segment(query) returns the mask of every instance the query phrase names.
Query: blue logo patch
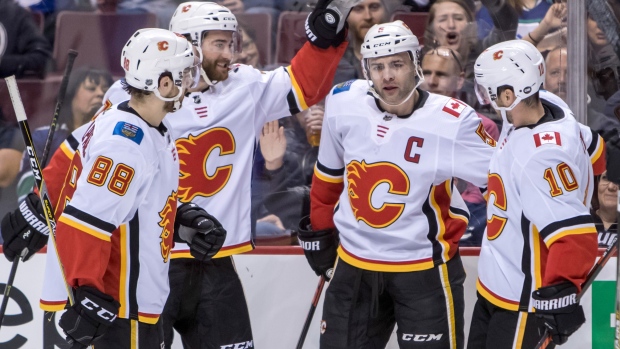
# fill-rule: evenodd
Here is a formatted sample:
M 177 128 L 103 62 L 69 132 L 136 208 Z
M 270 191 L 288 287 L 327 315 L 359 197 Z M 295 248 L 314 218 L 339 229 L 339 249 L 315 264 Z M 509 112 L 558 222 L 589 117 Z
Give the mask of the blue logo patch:
M 126 122 L 119 121 L 114 128 L 113 135 L 118 135 L 129 139 L 133 141 L 139 145 L 144 137 L 144 132 L 139 127 Z
M 356 80 L 350 80 L 345 82 L 344 82 L 337 85 L 335 87 L 333 90 L 333 95 L 340 93 L 340 92 L 349 91 L 352 84 Z

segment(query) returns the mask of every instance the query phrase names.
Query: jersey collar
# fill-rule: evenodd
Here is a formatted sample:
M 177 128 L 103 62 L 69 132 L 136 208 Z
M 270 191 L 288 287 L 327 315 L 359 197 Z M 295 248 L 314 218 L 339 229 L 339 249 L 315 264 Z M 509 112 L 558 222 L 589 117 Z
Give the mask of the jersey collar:
M 418 90 L 419 97 L 414 106 L 411 113 L 403 115 L 395 115 L 399 118 L 404 119 L 409 117 L 417 110 L 423 107 L 427 99 L 428 99 L 429 93 L 426 91 L 416 88 L 417 92 Z M 382 108 L 378 99 L 373 96 L 370 92 L 366 93 L 373 98 L 375 103 L 377 107 L 382 113 L 386 113 L 388 111 L 386 111 Z
M 548 122 L 556 121 L 564 118 L 565 116 L 563 109 L 552 103 L 545 100 L 541 98 L 540 100 L 543 106 L 545 112 L 543 116 L 534 124 L 519 126 L 514 129 L 519 129 L 525 127 L 532 129 L 541 124 Z
M 157 129 L 159 133 L 163 136 L 164 136 L 167 131 L 167 128 L 163 125 L 165 124 L 161 123 L 157 126 L 154 126 L 149 123 L 140 116 L 137 111 L 136 111 L 128 105 L 128 101 L 124 101 L 118 105 L 118 110 L 119 110 L 130 113 L 135 115 L 141 119 L 150 127 Z

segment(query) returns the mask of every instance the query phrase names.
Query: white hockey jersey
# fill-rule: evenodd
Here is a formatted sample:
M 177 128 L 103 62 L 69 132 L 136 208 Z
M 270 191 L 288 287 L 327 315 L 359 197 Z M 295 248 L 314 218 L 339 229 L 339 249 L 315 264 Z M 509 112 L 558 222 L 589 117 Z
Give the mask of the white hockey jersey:
M 589 211 L 590 200 L 593 193 L 593 171 L 588 152 L 588 145 L 584 139 L 584 130 L 571 114 L 570 110 L 543 100 L 546 115 L 535 125 L 516 128 L 510 124 L 504 124 L 505 130 L 498 141 L 498 147 L 491 161 L 489 173 L 487 215 L 487 230 L 483 239 L 479 262 L 478 292 L 488 301 L 501 308 L 516 311 L 533 311 L 531 293 L 538 288 L 568 280 L 580 287 L 596 256 L 597 236 Z
M 481 121 L 472 108 L 458 100 L 418 90 L 419 98 L 412 114 L 401 118 L 382 110 L 373 96 L 368 93 L 368 86 L 365 80 L 353 80 L 336 86 L 328 96 L 319 152 L 311 193 L 311 218 L 313 229 L 318 230 L 335 226 L 338 230 L 341 244 L 338 251 L 340 258 L 350 264 L 366 270 L 385 271 L 414 271 L 432 268 L 449 260 L 457 253 L 458 243 L 467 225 L 469 216 L 465 205 L 457 192 L 453 192 L 452 178 L 457 177 L 486 188 L 488 165 L 496 142 L 485 132 Z
M 225 244 L 215 257 L 223 257 L 248 251 L 253 249 L 251 238 L 251 177 L 254 153 L 260 133 L 265 122 L 278 119 L 307 108 L 306 104 L 301 103 L 293 85 L 294 80 L 287 69 L 281 68 L 265 73 L 245 65 L 236 65 L 230 72 L 228 79 L 213 86 L 201 93 L 193 93 L 184 99 L 183 109 L 191 111 L 191 115 L 186 117 L 170 119 L 180 158 L 180 170 L 179 199 L 180 203 L 194 202 L 218 219 L 227 231 Z M 173 251 L 173 258 L 191 257 L 187 244 L 177 243 Z
M 165 121 L 158 127 L 150 126 L 126 102 L 114 106 L 90 124 L 83 136 L 72 163 L 81 165 L 83 170 L 79 176 L 69 176 L 65 186 L 75 186 L 75 192 L 58 220 L 56 236 L 58 252 L 69 284 L 74 287 L 84 285 L 93 286 L 120 301 L 119 317 L 137 319 L 142 322 L 156 323 L 168 296 L 168 268 L 173 236 L 174 218 L 176 214 L 179 162 L 174 141 L 169 132 L 170 125 Z

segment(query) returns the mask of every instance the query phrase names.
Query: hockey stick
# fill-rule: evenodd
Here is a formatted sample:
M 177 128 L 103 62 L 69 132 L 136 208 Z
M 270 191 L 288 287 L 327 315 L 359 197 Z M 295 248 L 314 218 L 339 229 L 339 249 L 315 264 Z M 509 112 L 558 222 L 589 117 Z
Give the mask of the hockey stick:
M 13 106 L 24 141 L 26 145 L 26 150 L 29 157 L 31 169 L 42 201 L 46 222 L 51 233 L 50 237 L 56 250 L 55 233 L 56 223 L 55 221 L 53 207 L 50 200 L 36 153 L 25 111 L 19 92 L 16 81 L 14 76 L 5 78 Z M 64 269 L 60 260 L 59 264 L 67 292 L 70 305 L 74 305 L 74 299 L 72 291 L 66 280 Z M 75 342 L 70 349 L 85 348 L 79 343 Z
M 57 98 L 54 112 L 46 140 L 44 148 L 42 160 L 41 159 L 42 168 L 44 168 L 48 157 L 55 131 L 57 127 L 57 121 L 66 93 L 69 77 L 71 73 L 73 64 L 78 54 L 77 51 L 70 49 L 68 55 L 68 59 L 62 79 L 59 91 Z M 6 286 L 5 287 L 4 295 L 0 309 L 0 328 L 1 328 L 7 305 L 8 304 L 9 294 L 13 284 L 20 257 L 14 259 Z
M 312 301 L 311 306 L 309 311 L 297 344 L 296 349 L 302 349 L 305 339 L 315 311 L 318 303 L 320 299 L 325 282 L 325 278 L 322 276 L 320 276 L 318 285 Z
M 75 60 L 79 53 L 71 48 L 68 53 L 68 59 L 62 79 L 57 98 L 55 108 L 50 127 L 42 155 L 41 160 L 42 168 L 45 168 L 52 142 L 55 131 L 57 129 L 58 125 L 57 126 L 58 119 L 66 93 L 69 78 L 72 70 L 73 64 Z
M 614 254 L 618 251 L 618 239 L 617 235 L 616 235 L 605 251 L 602 256 L 593 267 L 588 274 L 584 283 L 581 291 L 577 296 L 578 302 L 584 294 L 594 281 L 598 275 L 612 256 Z M 545 330 L 541 339 L 537 344 L 534 349 L 545 349 L 551 343 L 552 339 L 548 329 Z
M 8 303 L 9 296 L 15 276 L 17 268 L 20 258 L 18 255 L 14 260 L 11 269 L 8 280 L 5 286 L 2 303 L 0 307 L 0 328 L 4 318 L 5 313 Z

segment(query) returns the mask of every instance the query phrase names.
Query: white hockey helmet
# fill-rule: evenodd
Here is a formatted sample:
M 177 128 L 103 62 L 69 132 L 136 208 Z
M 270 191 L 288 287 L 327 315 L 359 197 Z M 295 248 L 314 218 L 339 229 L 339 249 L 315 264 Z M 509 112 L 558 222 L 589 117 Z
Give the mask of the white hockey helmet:
M 184 36 L 162 29 L 148 28 L 136 31 L 130 38 L 123 48 L 120 62 L 125 72 L 125 79 L 127 84 L 137 89 L 153 92 L 156 96 L 165 101 L 173 101 L 177 102 L 182 95 L 184 89 L 189 88 L 197 84 L 199 78 L 200 58 L 195 55 L 191 44 Z M 179 93 L 176 97 L 170 98 L 163 97 L 159 94 L 158 85 L 159 79 L 164 72 L 170 72 L 175 85 L 179 88 Z
M 200 47 L 202 43 L 203 31 L 218 30 L 238 32 L 238 23 L 236 17 L 229 9 L 214 2 L 204 2 L 194 1 L 192 2 L 185 2 L 180 4 L 175 11 L 170 22 L 170 30 L 185 35 L 189 35 L 194 45 Z
M 388 56 L 408 51 L 413 63 L 418 82 L 410 94 L 401 104 L 409 98 L 420 84 L 424 81 L 424 77 L 418 61 L 418 52 L 420 47 L 418 39 L 404 22 L 397 20 L 397 21 L 381 24 L 374 24 L 368 31 L 361 46 L 362 66 L 363 74 L 370 85 L 369 69 L 368 60 L 374 58 Z M 381 99 L 372 86 L 370 92 L 377 98 Z
M 490 104 L 496 109 L 508 111 L 513 109 L 521 100 L 533 95 L 540 90 L 545 78 L 545 63 L 541 54 L 535 46 L 525 40 L 510 40 L 491 46 L 479 55 L 475 63 L 474 68 L 476 93 L 481 104 Z M 511 106 L 499 108 L 497 104 L 498 92 L 499 87 L 511 87 L 516 97 L 514 102 Z

